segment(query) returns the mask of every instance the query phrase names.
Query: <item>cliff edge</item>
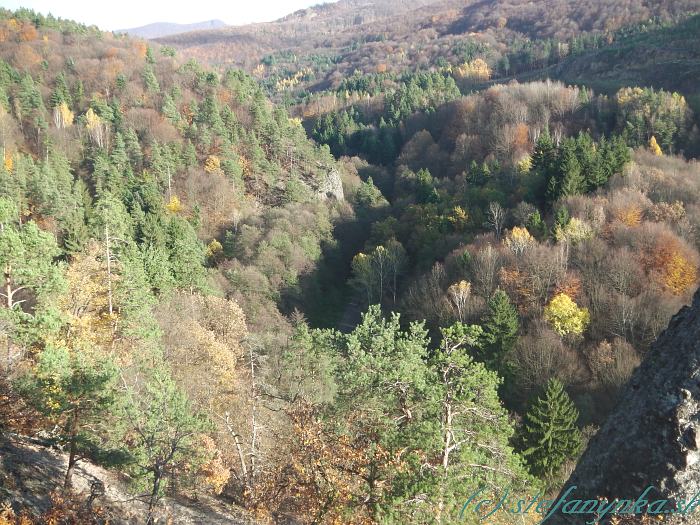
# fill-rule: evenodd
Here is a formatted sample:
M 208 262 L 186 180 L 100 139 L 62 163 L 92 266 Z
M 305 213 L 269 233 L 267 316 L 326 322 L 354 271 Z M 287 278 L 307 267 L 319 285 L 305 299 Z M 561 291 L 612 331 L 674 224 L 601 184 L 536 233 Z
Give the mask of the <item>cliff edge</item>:
M 665 499 L 671 502 L 688 501 L 700 493 L 700 291 L 695 294 L 692 305 L 685 307 L 672 318 L 667 328 L 659 337 L 624 389 L 616 407 L 588 446 L 561 493 L 576 485 L 571 498 L 586 500 L 600 498 L 634 500 L 649 487 L 653 487 L 644 498 L 650 502 L 659 499 Z M 700 505 L 696 510 L 685 515 L 668 514 L 662 522 L 666 524 L 700 524 Z M 551 525 L 580 524 L 583 517 L 558 513 L 547 520 Z

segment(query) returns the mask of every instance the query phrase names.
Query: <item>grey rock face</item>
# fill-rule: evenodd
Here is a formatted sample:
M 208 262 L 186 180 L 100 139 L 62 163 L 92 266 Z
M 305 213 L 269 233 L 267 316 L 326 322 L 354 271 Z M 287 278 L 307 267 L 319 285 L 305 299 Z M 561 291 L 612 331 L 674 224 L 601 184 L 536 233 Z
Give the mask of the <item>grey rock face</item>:
M 685 307 L 675 315 L 625 387 L 617 406 L 587 448 L 563 490 L 575 485 L 576 489 L 571 498 L 583 500 L 601 498 L 634 500 L 649 486 L 656 487 L 647 494 L 646 500 L 667 499 L 673 501 L 690 500 L 700 492 L 700 291 L 695 296 L 692 305 Z M 685 515 L 666 516 L 662 523 L 700 525 L 700 506 L 696 511 Z M 557 513 L 545 522 L 552 525 L 579 524 L 591 520 L 580 516 Z
M 344 200 L 344 193 L 341 178 L 339 173 L 336 169 L 331 169 L 320 182 L 316 191 L 319 198 L 323 200 L 330 198 L 340 201 Z

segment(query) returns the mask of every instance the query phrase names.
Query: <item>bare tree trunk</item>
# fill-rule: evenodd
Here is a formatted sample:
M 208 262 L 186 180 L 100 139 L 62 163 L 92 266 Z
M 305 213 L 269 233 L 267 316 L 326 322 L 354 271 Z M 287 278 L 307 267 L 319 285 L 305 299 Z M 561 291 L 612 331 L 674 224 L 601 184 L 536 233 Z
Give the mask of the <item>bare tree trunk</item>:
M 234 430 L 231 424 L 228 411 L 225 415 L 224 419 L 227 429 L 234 439 L 240 465 L 242 477 L 246 488 L 249 489 L 250 485 L 248 470 L 239 433 Z
M 12 279 L 11 267 L 8 263 L 6 266 L 4 275 L 5 277 L 6 299 L 6 306 L 8 309 L 12 309 L 13 305 Z
M 257 433 L 258 429 L 257 420 L 257 391 L 255 381 L 255 376 L 254 357 L 252 345 L 251 344 L 250 349 L 251 381 L 252 395 L 251 424 L 251 444 L 250 475 L 251 495 L 253 489 L 256 472 L 256 459 Z
M 172 197 L 171 180 L 170 167 L 168 162 L 167 167 L 167 173 L 168 193 L 168 199 L 169 201 L 173 198 Z
M 146 521 L 146 525 L 153 525 L 155 522 L 153 514 L 158 500 L 158 494 L 160 489 L 160 485 L 162 477 L 162 470 L 160 466 L 157 466 L 154 470 L 154 477 L 152 489 L 149 501 L 148 512 Z
M 108 287 L 108 301 L 109 311 L 110 317 L 113 313 L 113 303 L 112 284 L 111 261 L 110 239 L 109 232 L 109 228 L 107 224 L 105 226 L 105 235 L 107 267 Z
M 452 406 L 446 399 L 444 408 L 443 423 L 444 441 L 442 455 L 442 468 L 440 485 L 439 490 L 439 498 L 436 515 L 437 523 L 442 523 L 442 518 L 444 510 L 445 488 L 447 477 L 447 471 L 449 464 L 449 459 L 452 448 Z
M 72 478 L 77 460 L 77 435 L 79 416 L 79 409 L 75 407 L 71 420 L 69 433 L 70 437 L 70 449 L 67 469 L 64 481 L 64 489 L 69 489 L 72 485 Z

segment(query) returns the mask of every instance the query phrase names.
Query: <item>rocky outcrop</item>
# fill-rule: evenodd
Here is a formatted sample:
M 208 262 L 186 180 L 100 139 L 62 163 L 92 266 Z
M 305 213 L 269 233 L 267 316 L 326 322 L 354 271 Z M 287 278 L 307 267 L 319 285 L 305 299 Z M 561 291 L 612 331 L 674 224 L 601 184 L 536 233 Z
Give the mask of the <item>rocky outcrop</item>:
M 582 500 L 588 500 L 602 497 L 634 500 L 650 486 L 654 487 L 644 498 L 649 501 L 665 499 L 675 503 L 681 500 L 689 501 L 700 492 L 700 292 L 697 292 L 691 306 L 684 307 L 672 320 L 653 346 L 624 389 L 616 407 L 587 448 L 562 492 L 576 485 L 571 497 Z M 667 515 L 662 523 L 685 524 L 700 524 L 700 505 L 694 512 L 683 515 Z M 557 513 L 546 521 L 552 525 L 579 524 L 591 520 L 576 515 Z
M 317 196 L 323 200 L 330 198 L 340 201 L 344 200 L 344 193 L 340 173 L 335 168 L 331 168 L 325 175 L 320 182 L 316 190 Z
M 0 434 L 0 509 L 5 505 L 12 507 L 17 515 L 26 510 L 31 515 L 39 516 L 50 508 L 52 491 L 61 489 L 67 464 L 67 454 L 31 438 L 15 435 Z M 139 525 L 145 523 L 146 504 L 130 492 L 126 479 L 113 472 L 82 459 L 78 464 L 74 475 L 72 496 L 78 501 L 88 503 L 93 493 L 95 505 L 100 507 L 109 523 L 115 525 Z M 160 503 L 157 513 L 157 523 L 176 523 L 180 525 L 255 525 L 260 523 L 246 512 L 222 500 L 200 493 L 196 502 L 182 496 L 178 498 L 165 497 Z M 96 519 L 93 523 L 105 523 Z M 100 491 L 94 490 L 99 485 Z

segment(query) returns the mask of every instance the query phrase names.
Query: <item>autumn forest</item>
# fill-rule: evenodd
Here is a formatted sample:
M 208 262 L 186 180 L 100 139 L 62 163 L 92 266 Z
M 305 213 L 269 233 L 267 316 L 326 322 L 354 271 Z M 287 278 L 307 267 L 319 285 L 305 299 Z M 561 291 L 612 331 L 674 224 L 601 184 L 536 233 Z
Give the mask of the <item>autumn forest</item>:
M 302 10 L 269 24 L 210 29 L 147 40 L 32 11 L 0 9 L 0 463 L 0 525 L 141 523 L 424 524 L 480 523 L 477 514 L 459 514 L 466 499 L 481 487 L 494 496 L 507 486 L 516 495 L 558 493 L 585 447 L 615 405 L 620 390 L 674 314 L 693 297 L 700 277 L 700 91 L 700 17 L 694 1 L 555 2 L 545 14 L 538 2 L 419 0 L 412 2 L 343 0 Z M 29 484 L 29 450 L 59 459 L 55 475 L 38 488 Z M 87 468 L 108 472 L 109 482 L 84 481 Z M 530 523 L 503 513 L 493 523 Z

